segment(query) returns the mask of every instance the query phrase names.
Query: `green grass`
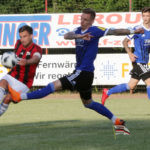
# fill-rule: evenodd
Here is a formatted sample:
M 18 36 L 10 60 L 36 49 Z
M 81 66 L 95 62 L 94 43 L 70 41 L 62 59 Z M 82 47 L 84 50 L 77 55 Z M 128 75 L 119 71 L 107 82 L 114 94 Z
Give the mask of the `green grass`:
M 112 123 L 108 119 L 104 117 L 99 115 L 93 111 L 84 108 L 82 104 L 78 98 L 62 99 L 45 99 L 34 101 L 25 101 L 18 104 L 11 104 L 8 110 L 0 119 L 0 150 L 150 150 L 150 101 L 146 99 L 142 98 L 124 98 L 119 98 L 117 95 L 116 97 L 107 102 L 106 105 L 115 115 L 126 120 L 127 122 L 127 127 L 131 130 L 131 135 L 129 136 L 118 135 L 115 141 L 112 129 Z

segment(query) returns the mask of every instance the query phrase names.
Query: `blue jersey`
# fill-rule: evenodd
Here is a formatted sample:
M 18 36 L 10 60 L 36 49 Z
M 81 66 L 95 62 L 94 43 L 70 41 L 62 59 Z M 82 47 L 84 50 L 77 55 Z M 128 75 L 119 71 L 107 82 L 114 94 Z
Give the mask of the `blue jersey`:
M 138 34 L 132 35 L 134 36 L 129 39 L 134 39 L 134 46 L 135 50 L 134 53 L 138 58 L 136 58 L 136 62 L 139 63 L 146 63 L 146 65 L 149 61 L 150 44 L 150 28 L 149 30 L 144 27 L 145 26 L 143 26 L 141 25 L 137 26 L 133 29 L 143 28 L 144 30 L 144 34 Z
M 76 70 L 82 70 L 92 72 L 94 71 L 94 61 L 98 52 L 98 48 L 99 38 L 103 36 L 107 33 L 108 30 L 104 28 L 95 26 L 91 26 L 90 28 L 83 32 L 81 31 L 81 27 L 79 27 L 74 31 L 76 35 L 77 34 L 82 34 L 89 33 L 93 36 L 89 41 L 81 39 L 75 39 L 76 47 Z

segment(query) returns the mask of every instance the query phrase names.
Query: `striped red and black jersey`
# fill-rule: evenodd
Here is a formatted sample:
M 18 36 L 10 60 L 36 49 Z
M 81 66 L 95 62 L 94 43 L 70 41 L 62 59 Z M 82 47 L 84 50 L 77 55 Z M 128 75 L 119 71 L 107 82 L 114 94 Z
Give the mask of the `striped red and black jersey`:
M 24 66 L 22 66 L 18 64 L 12 68 L 10 72 L 8 74 L 12 76 L 13 77 L 26 85 L 27 85 L 30 89 L 33 83 L 34 78 L 36 71 L 36 69 L 38 65 L 38 62 L 37 64 L 33 64 Z M 40 53 L 41 56 L 42 54 L 42 50 L 39 46 L 34 43 L 32 43 L 29 47 L 25 48 L 22 46 L 24 45 L 22 45 L 20 40 L 19 39 L 16 43 L 15 48 L 15 52 L 19 60 L 20 59 L 29 59 L 33 57 L 35 53 Z

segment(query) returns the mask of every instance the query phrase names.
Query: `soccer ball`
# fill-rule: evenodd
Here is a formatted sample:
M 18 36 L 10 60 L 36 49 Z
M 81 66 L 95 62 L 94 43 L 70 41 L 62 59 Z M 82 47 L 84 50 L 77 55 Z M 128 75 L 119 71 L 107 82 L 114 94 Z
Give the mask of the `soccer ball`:
M 1 58 L 1 63 L 4 67 L 9 68 L 13 68 L 17 63 L 17 58 L 15 53 L 13 52 L 7 52 L 3 53 L 3 54 Z

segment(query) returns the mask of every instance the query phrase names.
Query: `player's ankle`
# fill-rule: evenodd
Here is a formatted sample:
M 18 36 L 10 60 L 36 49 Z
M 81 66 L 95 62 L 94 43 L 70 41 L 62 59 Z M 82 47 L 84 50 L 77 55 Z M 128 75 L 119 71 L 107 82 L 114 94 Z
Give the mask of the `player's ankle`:
M 23 100 L 28 99 L 27 94 L 28 93 L 21 93 L 20 95 L 20 99 Z

